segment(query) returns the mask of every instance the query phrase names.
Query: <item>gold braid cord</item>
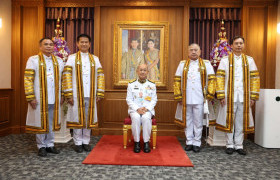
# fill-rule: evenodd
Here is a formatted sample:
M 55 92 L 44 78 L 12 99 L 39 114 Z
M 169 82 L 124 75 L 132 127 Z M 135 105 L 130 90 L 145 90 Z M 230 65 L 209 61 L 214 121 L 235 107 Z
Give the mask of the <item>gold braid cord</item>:
M 218 70 L 217 73 L 216 77 L 217 81 L 216 87 L 217 99 L 224 99 L 225 97 L 225 70 Z
M 207 94 L 207 99 L 211 100 L 214 99 L 215 94 L 216 90 L 216 78 L 215 74 L 210 74 L 208 75 L 208 79 Z
M 180 101 L 182 100 L 182 96 L 181 85 L 181 76 L 175 76 L 174 79 L 174 96 L 175 100 Z
M 105 82 L 104 73 L 102 68 L 98 68 L 97 71 L 97 97 L 104 98 L 105 86 Z
M 260 85 L 260 78 L 259 73 L 256 69 L 255 71 L 250 71 L 250 99 L 253 100 L 257 100 L 259 99 Z
M 68 98 L 72 98 L 73 94 L 72 77 L 72 67 L 70 66 L 65 66 L 63 71 L 62 84 L 62 92 L 64 96 L 64 97 Z
M 35 71 L 34 69 L 25 69 L 24 78 L 24 83 L 25 93 L 27 101 L 31 101 L 35 99 L 34 89 L 34 85 Z

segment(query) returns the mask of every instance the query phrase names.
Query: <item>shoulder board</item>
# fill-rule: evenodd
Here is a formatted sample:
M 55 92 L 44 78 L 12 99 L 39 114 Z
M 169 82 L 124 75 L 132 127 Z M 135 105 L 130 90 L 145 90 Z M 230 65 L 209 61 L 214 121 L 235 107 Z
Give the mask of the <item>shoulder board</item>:
M 37 58 L 40 56 L 36 55 L 34 55 L 29 58 L 34 58 L 32 59 Z
M 185 60 L 181 60 L 180 63 L 185 63 L 187 61 Z
M 224 56 L 220 59 L 228 59 L 230 57 L 228 56 Z
M 134 80 L 129 81 L 129 83 L 132 83 L 136 81 L 138 79 L 134 79 Z
M 147 79 L 148 81 L 154 84 L 155 84 L 155 82 L 151 80 Z
M 71 53 L 68 57 L 72 56 L 76 56 L 76 53 L 72 54 Z
M 58 57 L 60 56 L 55 56 L 57 60 L 63 61 L 62 58 Z
M 90 54 L 95 58 L 99 58 L 93 54 Z
M 247 58 L 252 58 L 253 60 L 253 57 L 247 55 L 246 54 Z
M 209 60 L 203 59 L 204 62 L 211 62 Z

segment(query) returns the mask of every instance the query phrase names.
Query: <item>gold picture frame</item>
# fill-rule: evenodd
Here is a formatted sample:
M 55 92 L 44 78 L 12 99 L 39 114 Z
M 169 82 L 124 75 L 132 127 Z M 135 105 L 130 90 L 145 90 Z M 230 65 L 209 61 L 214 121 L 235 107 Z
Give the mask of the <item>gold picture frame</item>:
M 168 56 L 169 48 L 168 50 L 169 40 L 169 22 L 138 21 L 117 21 L 114 25 L 114 42 L 113 69 L 114 73 L 113 74 L 114 86 L 118 88 L 126 88 L 129 81 L 133 80 L 137 78 L 136 69 L 138 65 L 144 63 L 148 64 L 149 70 L 148 79 L 154 81 L 158 87 L 163 89 L 167 87 L 168 68 Z

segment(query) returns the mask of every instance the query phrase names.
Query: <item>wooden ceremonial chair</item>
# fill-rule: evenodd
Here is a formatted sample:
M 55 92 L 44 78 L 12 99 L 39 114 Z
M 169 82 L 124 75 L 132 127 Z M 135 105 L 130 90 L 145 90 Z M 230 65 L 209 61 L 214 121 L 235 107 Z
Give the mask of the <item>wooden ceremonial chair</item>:
M 132 121 L 130 117 L 128 117 L 124 119 L 123 130 L 123 141 L 124 149 L 126 149 L 127 145 L 127 139 L 130 143 L 132 136 L 131 125 Z M 153 116 L 152 119 L 152 136 L 151 134 L 152 139 L 153 149 L 156 149 L 156 143 L 157 131 L 157 127 L 156 120 Z M 129 136 L 129 140 L 128 138 Z

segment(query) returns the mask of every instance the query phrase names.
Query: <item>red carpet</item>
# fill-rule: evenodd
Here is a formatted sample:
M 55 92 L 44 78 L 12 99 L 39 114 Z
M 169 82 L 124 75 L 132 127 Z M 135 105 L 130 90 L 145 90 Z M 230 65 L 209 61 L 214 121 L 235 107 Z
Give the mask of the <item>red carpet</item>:
M 193 165 L 183 149 L 179 143 L 176 137 L 172 136 L 157 136 L 157 146 L 155 150 L 153 150 L 149 153 L 144 153 L 141 148 L 141 153 L 133 153 L 133 146 L 134 146 L 133 142 L 129 143 L 127 149 L 123 149 L 123 138 L 120 134 L 119 136 L 114 135 L 104 135 L 94 148 L 86 158 L 83 162 L 83 164 L 88 164 L 111 165 L 124 165 L 147 166 L 176 166 L 193 167 Z

